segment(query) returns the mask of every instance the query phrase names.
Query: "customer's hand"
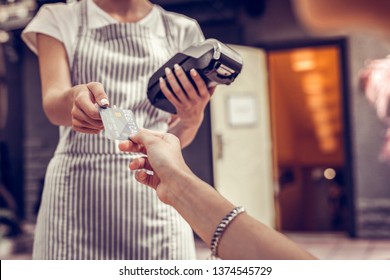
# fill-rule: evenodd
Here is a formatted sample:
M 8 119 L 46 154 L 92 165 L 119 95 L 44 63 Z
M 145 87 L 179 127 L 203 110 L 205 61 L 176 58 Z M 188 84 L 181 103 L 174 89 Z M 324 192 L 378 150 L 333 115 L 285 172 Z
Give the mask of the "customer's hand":
M 144 153 L 148 157 L 142 157 L 132 160 L 129 166 L 131 170 L 137 170 L 135 177 L 137 181 L 156 189 L 159 199 L 166 204 L 172 204 L 174 198 L 170 190 L 178 183 L 180 183 L 180 177 L 185 176 L 194 176 L 190 169 L 186 164 L 182 156 L 180 143 L 177 137 L 169 133 L 153 132 L 142 128 L 137 134 L 130 136 L 131 141 L 124 141 L 119 144 L 119 150 L 127 152 Z M 147 172 L 146 170 L 154 172 Z
M 72 88 L 73 98 L 73 104 L 71 112 L 72 120 L 72 127 L 75 131 L 92 134 L 97 134 L 104 128 L 97 106 L 105 106 L 109 105 L 108 99 L 103 87 L 101 83 L 93 82 L 88 84 L 78 85 Z
M 199 125 L 203 120 L 204 114 L 204 110 L 214 92 L 215 87 L 208 88 L 203 79 L 195 69 L 191 69 L 190 75 L 195 85 L 195 88 L 180 65 L 175 64 L 174 68 L 175 74 L 168 68 L 165 69 L 165 73 L 169 84 L 173 91 L 169 89 L 164 79 L 160 78 L 160 86 L 161 90 L 167 99 L 173 104 L 177 111 L 177 115 L 182 123 L 188 126 Z

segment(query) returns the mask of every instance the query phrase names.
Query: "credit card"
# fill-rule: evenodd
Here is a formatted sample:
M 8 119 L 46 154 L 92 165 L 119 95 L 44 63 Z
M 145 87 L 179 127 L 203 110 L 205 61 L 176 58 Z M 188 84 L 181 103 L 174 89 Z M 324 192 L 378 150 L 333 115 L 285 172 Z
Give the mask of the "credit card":
M 104 130 L 105 137 L 111 140 L 128 140 L 130 135 L 138 132 L 138 127 L 135 121 L 133 112 L 130 110 L 126 110 L 118 108 L 107 108 L 99 107 L 99 112 L 102 119 L 105 131 Z

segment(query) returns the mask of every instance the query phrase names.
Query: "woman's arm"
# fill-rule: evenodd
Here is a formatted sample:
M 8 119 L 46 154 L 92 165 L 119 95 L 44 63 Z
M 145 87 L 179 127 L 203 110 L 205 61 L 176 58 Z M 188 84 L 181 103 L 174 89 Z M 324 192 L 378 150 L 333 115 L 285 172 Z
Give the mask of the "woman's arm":
M 37 34 L 37 44 L 42 90 L 43 108 L 48 119 L 55 125 L 71 126 L 77 131 L 88 133 L 98 133 L 103 129 L 103 125 L 95 103 L 102 105 L 108 105 L 107 96 L 101 84 L 97 83 L 93 83 L 78 85 L 72 87 L 71 83 L 70 70 L 65 49 L 62 43 L 52 37 L 42 34 Z
M 228 201 L 207 184 L 194 175 L 184 161 L 181 152 L 179 140 L 172 134 L 151 132 L 146 130 L 140 130 L 137 134 L 131 137 L 131 141 L 122 142 L 119 147 L 123 151 L 144 153 L 148 156 L 133 160 L 130 164 L 130 170 L 137 170 L 136 177 L 138 181 L 155 189 L 159 198 L 163 202 L 172 206 L 183 216 L 201 238 L 209 245 L 216 228 L 225 215 L 235 207 Z M 221 238 L 218 249 L 218 255 L 224 259 L 315 259 L 312 255 L 303 250 L 281 234 L 266 226 L 245 213 L 237 216 L 226 229 Z M 145 169 L 153 171 L 153 175 L 148 174 Z
M 48 118 L 53 124 L 69 126 L 71 125 L 71 114 L 70 114 L 73 102 L 73 96 L 71 88 L 69 64 L 68 63 L 65 49 L 62 43 L 52 37 L 41 34 L 37 34 L 37 46 L 41 80 L 43 104 L 43 108 Z

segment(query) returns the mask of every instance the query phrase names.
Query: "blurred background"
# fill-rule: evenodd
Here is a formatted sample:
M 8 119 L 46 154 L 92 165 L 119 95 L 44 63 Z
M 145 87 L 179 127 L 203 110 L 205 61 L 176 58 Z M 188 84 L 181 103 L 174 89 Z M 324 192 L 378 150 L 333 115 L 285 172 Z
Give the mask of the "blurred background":
M 358 32 L 342 37 L 310 35 L 300 24 L 294 14 L 290 0 L 158 0 L 152 2 L 166 9 L 187 15 L 197 20 L 207 38 L 215 38 L 235 48 L 244 57 L 244 68 L 236 82 L 230 86 L 219 87 L 206 111 L 205 119 L 195 140 L 184 152 L 186 160 L 196 174 L 234 202 L 245 206 L 250 214 L 313 250 L 319 257 L 332 258 L 331 252 L 321 253 L 315 245 L 327 250 L 340 248 L 340 244 L 358 244 L 366 254 L 357 256 L 355 251 L 339 258 L 390 258 L 390 166 L 379 158 L 386 130 L 359 87 L 359 73 L 368 59 L 382 58 L 390 53 L 389 43 L 371 34 Z M 24 0 L 0 0 L 0 259 L 30 257 L 34 229 L 46 168 L 57 144 L 59 130 L 48 122 L 42 110 L 37 57 L 22 43 L 20 36 L 22 30 L 43 4 L 66 1 Z M 387 249 L 387 255 L 368 255 L 376 248 Z

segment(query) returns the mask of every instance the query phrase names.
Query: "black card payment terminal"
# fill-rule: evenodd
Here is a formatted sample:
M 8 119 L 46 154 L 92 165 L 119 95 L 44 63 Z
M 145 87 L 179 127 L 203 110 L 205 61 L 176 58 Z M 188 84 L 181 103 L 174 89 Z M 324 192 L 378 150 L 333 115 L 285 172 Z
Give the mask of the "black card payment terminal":
M 214 86 L 220 84 L 228 85 L 232 83 L 241 71 L 242 67 L 242 58 L 236 51 L 215 39 L 207 39 L 199 44 L 190 47 L 175 55 L 167 62 L 163 65 L 153 74 L 149 80 L 147 96 L 152 105 L 165 111 L 175 114 L 177 109 L 167 100 L 160 89 L 159 78 L 167 79 L 164 70 L 167 67 L 173 70 L 174 65 L 177 64 L 181 66 L 189 78 L 192 82 L 189 72 L 192 68 L 196 69 L 199 74 L 203 77 L 208 87 Z M 168 81 L 167 85 L 170 89 Z

